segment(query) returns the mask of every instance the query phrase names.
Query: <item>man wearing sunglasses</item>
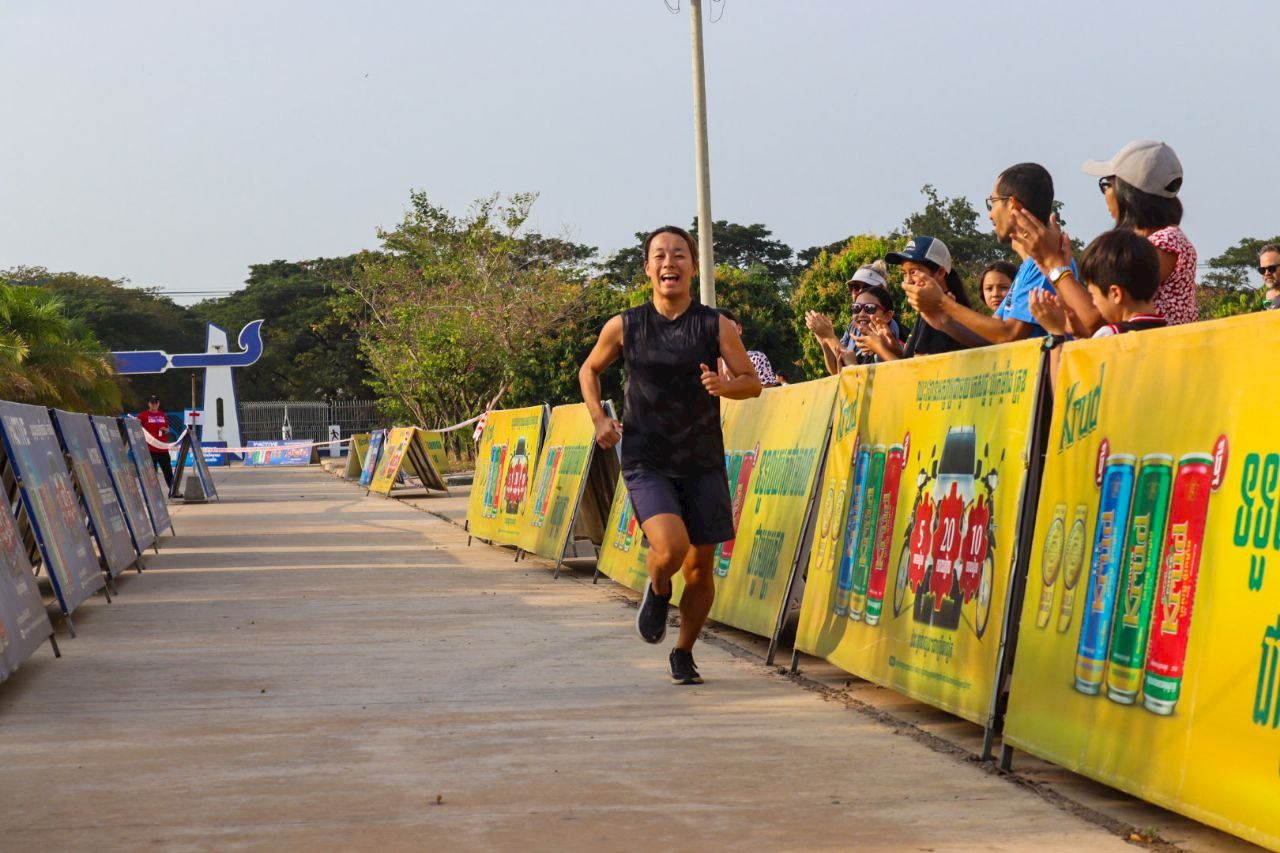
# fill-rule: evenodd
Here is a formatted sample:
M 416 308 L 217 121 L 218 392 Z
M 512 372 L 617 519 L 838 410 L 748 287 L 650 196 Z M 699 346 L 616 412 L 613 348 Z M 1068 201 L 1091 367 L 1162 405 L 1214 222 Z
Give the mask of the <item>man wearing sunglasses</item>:
M 1262 277 L 1265 290 L 1265 297 L 1264 309 L 1280 309 L 1280 246 L 1273 244 L 1267 244 L 1260 249 L 1259 265 L 1258 270 Z
M 985 204 L 997 238 L 1003 243 L 1010 244 L 1024 259 L 1004 300 L 991 317 L 948 298 L 937 282 L 903 283 L 908 300 L 930 326 L 967 346 L 981 346 L 1004 343 L 1047 334 L 1031 314 L 1029 300 L 1032 292 L 1038 290 L 1054 293 L 1054 284 L 1070 267 L 1051 270 L 1048 279 L 1029 255 L 1023 254 L 1015 237 L 1015 211 L 1022 211 L 1047 224 L 1051 215 L 1054 192 L 1052 178 L 1044 167 L 1034 163 L 1020 163 L 1010 167 L 1000 174 Z

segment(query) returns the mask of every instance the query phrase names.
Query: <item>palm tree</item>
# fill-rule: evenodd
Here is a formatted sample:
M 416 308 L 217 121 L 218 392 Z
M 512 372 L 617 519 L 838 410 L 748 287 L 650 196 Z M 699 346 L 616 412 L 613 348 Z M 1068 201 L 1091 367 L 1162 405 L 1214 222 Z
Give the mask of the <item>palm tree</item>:
M 121 393 L 109 355 L 82 323 L 66 316 L 62 301 L 44 289 L 33 286 L 17 286 L 0 282 L 0 399 L 100 413 L 119 412 Z

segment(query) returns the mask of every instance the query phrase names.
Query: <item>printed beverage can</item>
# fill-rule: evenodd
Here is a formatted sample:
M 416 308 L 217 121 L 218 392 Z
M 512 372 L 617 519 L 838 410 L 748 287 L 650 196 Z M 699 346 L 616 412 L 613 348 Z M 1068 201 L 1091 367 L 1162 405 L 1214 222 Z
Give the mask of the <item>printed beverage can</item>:
M 1088 507 L 1084 504 L 1077 504 L 1074 510 L 1071 525 L 1067 533 L 1063 557 L 1063 592 L 1060 603 L 1056 630 L 1060 633 L 1065 633 L 1070 625 L 1086 552 Z
M 1165 454 L 1148 454 L 1142 458 L 1138 473 L 1117 586 L 1117 601 L 1112 633 L 1107 680 L 1107 697 L 1121 704 L 1134 704 L 1139 691 L 1147 649 L 1155 584 L 1160 565 L 1160 548 L 1163 543 L 1165 522 L 1168 514 L 1173 473 L 1173 457 Z
M 852 580 L 858 537 L 870 463 L 870 450 L 860 447 L 854 462 L 853 485 L 843 533 L 843 552 L 840 557 L 840 568 L 837 580 L 837 592 L 834 613 L 839 616 L 848 615 L 852 586 Z
M 1066 526 L 1067 509 L 1065 504 L 1059 504 L 1054 507 L 1053 516 L 1042 548 L 1041 569 L 1042 588 L 1037 610 L 1036 627 L 1042 629 L 1049 623 L 1053 608 L 1053 601 L 1057 579 L 1061 570 L 1067 533 Z
M 738 458 L 735 475 L 729 480 L 733 488 L 732 500 L 733 525 L 735 533 L 735 539 L 722 543 L 719 549 L 714 573 L 721 577 L 727 576 L 732 559 L 737 532 L 746 500 L 752 471 L 759 454 L 759 442 L 752 450 L 734 453 Z
M 1117 581 L 1127 527 L 1135 476 L 1135 457 L 1130 454 L 1112 454 L 1107 458 L 1102 481 L 1084 611 L 1078 643 L 1075 671 L 1075 689 L 1089 695 L 1099 694 L 1104 678 L 1115 602 Z
M 843 492 L 843 482 L 838 484 L 829 478 L 822 500 L 814 550 L 813 564 L 823 571 L 830 571 L 831 567 L 828 561 L 831 550 L 829 539 L 831 535 L 832 521 L 838 506 L 837 492 Z
M 541 526 L 542 522 L 546 515 L 550 495 L 552 491 L 551 486 L 556 474 L 563 451 L 563 446 L 556 446 L 549 449 L 546 463 L 540 472 L 537 493 L 534 505 L 534 526 Z
M 900 444 L 890 445 L 886 458 L 878 514 L 876 523 L 873 556 L 868 584 L 865 621 L 868 626 L 876 626 L 881 616 L 891 554 L 894 528 L 902 474 L 905 466 L 904 447 Z
M 1155 714 L 1172 715 L 1179 698 L 1193 610 L 1213 476 L 1213 459 L 1210 454 L 1193 453 L 1182 456 L 1179 460 L 1165 533 L 1151 625 L 1150 648 L 1143 681 L 1144 706 Z
M 875 545 L 875 531 L 880 507 L 886 459 L 886 449 L 884 445 L 876 445 L 872 450 L 862 508 L 860 512 L 858 537 L 852 577 L 852 592 L 849 607 L 850 619 L 861 620 L 865 610 L 869 577 Z
M 736 490 L 736 486 L 743 459 L 742 453 L 737 451 L 726 451 L 725 456 L 726 473 L 731 493 L 731 503 L 735 511 L 738 505 Z M 716 576 L 721 577 L 727 576 L 729 564 L 731 560 L 731 550 L 729 560 L 722 561 L 721 557 L 726 547 L 731 547 L 732 540 L 717 545 L 713 561 L 713 571 Z M 735 517 L 734 528 L 736 533 L 736 518 Z

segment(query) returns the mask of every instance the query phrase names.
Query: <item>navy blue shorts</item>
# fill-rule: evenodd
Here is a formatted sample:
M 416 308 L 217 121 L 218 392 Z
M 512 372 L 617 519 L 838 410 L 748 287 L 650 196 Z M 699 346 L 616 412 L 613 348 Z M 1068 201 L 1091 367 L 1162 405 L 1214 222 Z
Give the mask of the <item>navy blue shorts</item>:
M 735 534 L 732 513 L 732 504 L 725 469 L 680 477 L 672 477 L 642 468 L 634 468 L 621 472 L 638 522 L 642 524 L 654 515 L 673 514 L 683 518 L 691 545 L 717 544 L 734 539 Z

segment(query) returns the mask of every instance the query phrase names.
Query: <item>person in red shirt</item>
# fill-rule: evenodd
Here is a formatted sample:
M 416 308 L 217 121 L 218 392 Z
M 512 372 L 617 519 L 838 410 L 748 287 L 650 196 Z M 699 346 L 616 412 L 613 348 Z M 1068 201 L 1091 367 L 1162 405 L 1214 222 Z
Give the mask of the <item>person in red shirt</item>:
M 153 395 L 148 401 L 148 410 L 140 413 L 138 417 L 147 433 L 158 441 L 167 443 L 171 434 L 166 414 L 162 411 L 159 398 Z M 173 476 L 171 462 L 168 451 L 149 445 L 152 463 L 161 470 L 168 486 L 172 487 Z

